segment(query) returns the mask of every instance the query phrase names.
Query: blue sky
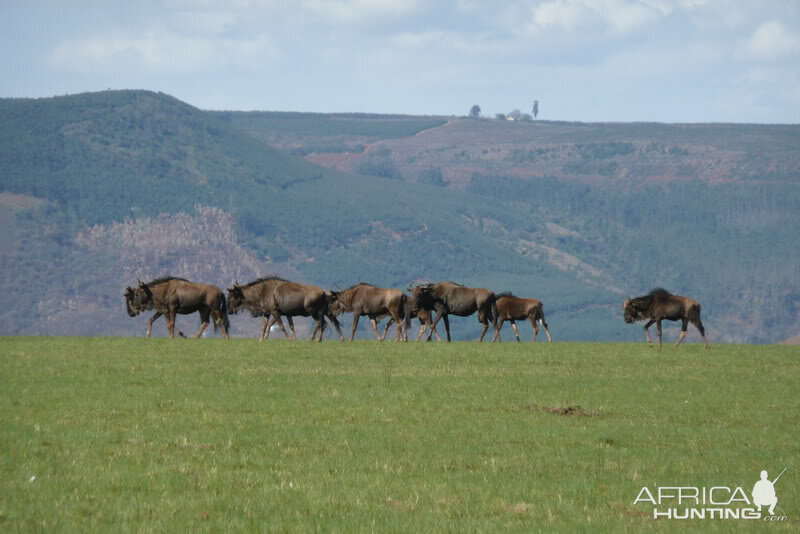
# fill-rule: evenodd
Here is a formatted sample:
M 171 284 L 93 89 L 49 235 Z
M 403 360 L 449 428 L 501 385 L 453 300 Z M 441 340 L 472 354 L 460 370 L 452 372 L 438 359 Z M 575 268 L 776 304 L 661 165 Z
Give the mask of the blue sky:
M 464 115 L 476 103 L 487 117 L 517 109 L 530 113 L 534 98 L 539 100 L 539 119 L 598 121 L 800 123 L 800 0 L 575 0 L 507 1 L 455 0 L 432 2 L 417 0 L 264 0 L 78 1 L 0 0 L 0 97 L 42 97 L 108 89 L 146 89 L 162 91 L 203 109 L 359 112 Z

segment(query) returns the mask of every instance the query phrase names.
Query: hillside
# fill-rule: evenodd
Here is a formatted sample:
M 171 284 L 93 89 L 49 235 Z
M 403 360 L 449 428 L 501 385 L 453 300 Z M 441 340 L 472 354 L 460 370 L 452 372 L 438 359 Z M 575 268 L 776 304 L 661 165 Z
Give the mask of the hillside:
M 219 112 L 203 112 L 164 94 L 141 91 L 110 91 L 56 98 L 0 100 L 0 202 L 3 206 L 1 309 L 2 333 L 142 334 L 144 321 L 125 316 L 121 296 L 125 284 L 169 273 L 226 285 L 270 272 L 330 287 L 345 287 L 359 280 L 401 288 L 418 279 L 448 279 L 541 298 L 556 339 L 640 339 L 642 329 L 621 323 L 620 298 L 660 285 L 700 299 L 712 341 L 774 342 L 800 333 L 800 257 L 795 230 L 800 212 L 797 151 L 800 126 L 519 123 L 432 117 Z M 478 321 L 471 317 L 454 323 L 457 338 L 476 338 Z M 253 335 L 253 321 L 236 317 L 234 334 Z M 192 329 L 197 318 L 183 318 L 185 328 Z

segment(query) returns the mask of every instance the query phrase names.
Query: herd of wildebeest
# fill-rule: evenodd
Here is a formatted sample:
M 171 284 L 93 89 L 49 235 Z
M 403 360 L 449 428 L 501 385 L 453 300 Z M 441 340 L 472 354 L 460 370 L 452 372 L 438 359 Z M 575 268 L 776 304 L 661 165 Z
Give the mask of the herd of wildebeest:
M 310 339 L 322 341 L 328 319 L 335 327 L 341 340 L 345 340 L 337 316 L 344 312 L 353 313 L 352 342 L 361 316 L 368 316 L 378 340 L 383 340 L 391 324 L 396 324 L 397 341 L 408 340 L 408 329 L 411 319 L 417 318 L 420 324 L 419 341 L 428 330 L 427 341 L 434 335 L 441 340 L 435 325 L 444 320 L 447 341 L 451 341 L 449 315 L 468 316 L 476 313 L 483 326 L 479 340 L 483 340 L 491 322 L 495 330 L 494 341 L 500 341 L 500 331 L 504 322 L 509 321 L 519 343 L 516 320 L 529 320 L 534 330 L 533 339 L 535 343 L 541 324 L 551 343 L 552 339 L 544 316 L 542 303 L 538 299 L 517 297 L 510 293 L 496 293 L 489 289 L 468 287 L 452 282 L 423 283 L 408 287 L 409 296 L 401 289 L 381 288 L 362 282 L 340 291 L 322 289 L 317 286 L 289 281 L 277 276 L 264 277 L 243 285 L 236 283 L 225 293 L 215 285 L 194 282 L 171 276 L 156 279 L 148 283 L 138 282 L 136 287 L 125 287 L 126 311 L 131 318 L 147 310 L 156 310 L 148 322 L 147 337 L 151 335 L 153 322 L 164 314 L 170 337 L 174 337 L 176 315 L 199 312 L 202 323 L 195 337 L 201 337 L 210 320 L 229 339 L 229 315 L 245 310 L 255 317 L 264 317 L 259 340 L 267 339 L 274 322 L 289 339 L 281 317 L 286 317 L 291 331 L 291 339 L 295 339 L 293 316 L 311 317 L 316 323 Z M 645 320 L 644 331 L 647 342 L 652 345 L 648 329 L 654 322 L 657 326 L 658 340 L 661 347 L 663 320 L 682 321 L 682 330 L 676 346 L 684 339 L 689 321 L 696 326 L 708 348 L 700 315 L 701 305 L 692 298 L 672 294 L 660 287 L 640 297 L 624 299 L 623 314 L 626 324 Z M 388 317 L 388 321 L 381 336 L 377 323 Z

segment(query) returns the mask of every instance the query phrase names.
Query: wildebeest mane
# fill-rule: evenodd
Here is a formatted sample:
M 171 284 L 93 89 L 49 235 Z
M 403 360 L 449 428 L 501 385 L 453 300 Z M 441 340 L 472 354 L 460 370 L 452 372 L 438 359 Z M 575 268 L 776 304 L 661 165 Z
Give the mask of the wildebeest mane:
M 659 287 L 652 289 L 648 294 L 648 296 L 671 296 L 671 293 L 665 289 L 661 287 Z
M 346 289 L 338 291 L 336 291 L 336 293 L 340 293 L 345 291 L 349 291 L 356 288 L 356 287 L 361 286 L 375 287 L 377 287 L 372 284 L 364 282 L 358 282 Z
M 518 298 L 511 292 L 508 291 L 497 294 L 496 295 L 497 300 L 498 299 L 504 297 L 514 298 Z
M 190 282 L 187 279 L 179 277 L 171 276 L 167 276 L 155 279 L 150 282 L 146 283 L 145 286 L 149 287 L 174 280 L 186 282 Z
M 273 274 L 270 274 L 264 277 L 261 277 L 246 284 L 239 286 L 242 289 L 251 287 L 258 284 L 269 281 L 276 281 L 287 282 L 289 281 L 281 277 Z
M 630 299 L 630 302 L 633 308 L 642 312 L 646 311 L 652 304 L 655 297 L 660 296 L 671 296 L 671 293 L 663 288 L 658 287 L 653 289 L 645 295 Z

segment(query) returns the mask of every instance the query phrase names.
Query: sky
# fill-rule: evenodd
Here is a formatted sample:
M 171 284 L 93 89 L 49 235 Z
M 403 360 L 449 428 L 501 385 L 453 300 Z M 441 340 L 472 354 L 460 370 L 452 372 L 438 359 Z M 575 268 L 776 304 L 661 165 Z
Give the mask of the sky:
M 539 101 L 539 119 L 578 121 L 616 121 L 775 123 L 800 123 L 800 0 L 171 0 L 75 0 L 0 0 L 0 97 L 44 97 L 112 89 L 145 89 L 164 92 L 201 109 L 394 113 L 421 115 L 466 115 L 476 103 L 487 118 L 516 109 L 531 114 L 534 99 Z

